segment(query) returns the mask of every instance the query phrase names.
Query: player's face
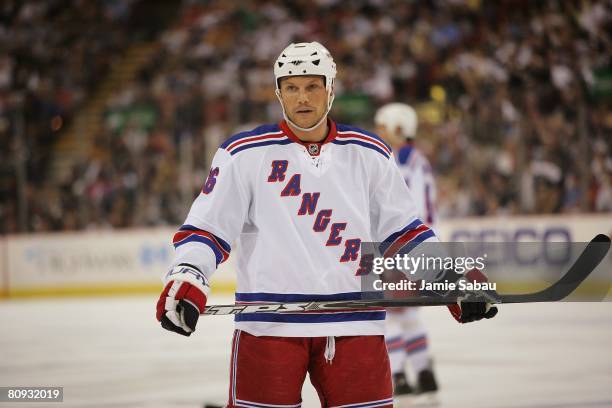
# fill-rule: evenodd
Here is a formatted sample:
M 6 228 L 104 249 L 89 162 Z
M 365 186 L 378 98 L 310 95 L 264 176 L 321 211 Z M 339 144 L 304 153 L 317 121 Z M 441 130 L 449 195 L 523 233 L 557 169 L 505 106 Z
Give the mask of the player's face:
M 319 76 L 295 76 L 282 79 L 280 85 L 280 95 L 287 115 L 291 121 L 301 127 L 308 128 L 315 125 L 322 117 L 326 112 L 328 97 L 324 82 L 324 78 Z

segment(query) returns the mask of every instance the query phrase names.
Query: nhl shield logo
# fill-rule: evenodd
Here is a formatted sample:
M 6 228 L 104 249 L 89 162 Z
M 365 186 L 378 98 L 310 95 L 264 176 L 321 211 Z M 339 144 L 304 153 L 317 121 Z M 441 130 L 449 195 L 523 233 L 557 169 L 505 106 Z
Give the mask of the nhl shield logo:
M 308 151 L 310 155 L 318 155 L 319 153 L 319 146 L 316 144 L 309 144 L 308 147 Z

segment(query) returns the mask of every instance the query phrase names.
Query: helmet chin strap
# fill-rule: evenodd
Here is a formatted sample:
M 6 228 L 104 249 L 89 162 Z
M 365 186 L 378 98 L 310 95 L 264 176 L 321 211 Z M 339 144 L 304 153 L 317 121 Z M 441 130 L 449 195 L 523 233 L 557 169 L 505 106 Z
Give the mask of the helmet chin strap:
M 301 127 L 296 124 L 291 120 L 289 118 L 285 111 L 284 104 L 281 97 L 279 89 L 276 89 L 275 93 L 280 102 L 283 113 L 284 119 L 293 127 L 301 131 L 307 131 L 305 132 L 311 131 L 315 129 L 320 126 L 327 117 L 327 115 L 331 109 L 332 104 L 335 96 L 331 92 L 331 88 L 328 92 L 328 105 L 326 111 L 319 121 L 314 125 L 310 127 L 306 128 Z

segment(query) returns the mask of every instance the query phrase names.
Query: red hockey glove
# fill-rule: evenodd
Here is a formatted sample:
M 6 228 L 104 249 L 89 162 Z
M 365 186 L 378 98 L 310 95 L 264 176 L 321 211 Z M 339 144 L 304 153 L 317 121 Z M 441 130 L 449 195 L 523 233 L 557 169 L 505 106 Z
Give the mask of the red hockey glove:
M 461 323 L 466 323 L 480 320 L 483 318 L 489 319 L 494 317 L 497 313 L 498 309 L 486 300 L 491 298 L 483 291 L 471 291 L 463 300 L 459 300 L 457 304 L 449 305 L 448 308 L 454 318 Z M 477 269 L 473 269 L 464 275 L 470 282 L 487 282 L 488 280 L 485 274 Z
M 170 272 L 167 277 L 169 280 L 160 296 L 157 305 L 156 319 L 160 321 L 163 328 L 183 335 L 188 336 L 195 331 L 196 325 L 200 314 L 204 312 L 207 300 L 208 284 L 204 274 L 194 267 L 185 265 L 179 265 Z

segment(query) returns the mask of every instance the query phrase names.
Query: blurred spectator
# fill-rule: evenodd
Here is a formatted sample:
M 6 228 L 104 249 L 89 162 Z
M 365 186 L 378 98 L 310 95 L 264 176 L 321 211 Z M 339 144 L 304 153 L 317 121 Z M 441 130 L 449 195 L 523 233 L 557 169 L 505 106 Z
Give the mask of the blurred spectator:
M 479 1 L 467 0 L 407 1 L 391 0 L 329 0 L 285 2 L 258 0 L 239 2 L 187 0 L 181 4 L 179 15 L 158 37 L 161 49 L 129 87 L 117 90 L 108 103 L 103 129 L 95 138 L 90 155 L 75 166 L 72 178 L 60 189 L 44 186 L 45 198 L 55 205 L 44 210 L 32 204 L 32 230 L 178 224 L 208 173 L 209 160 L 220 142 L 246 123 L 278 120 L 282 115 L 273 91 L 271 62 L 288 42 L 319 40 L 330 49 L 339 66 L 333 117 L 369 126 L 376 106 L 395 99 L 416 106 L 422 119 L 420 142 L 440 177 L 440 214 L 446 216 L 612 211 L 612 91 L 604 85 L 612 73 L 612 11 L 607 0 L 549 0 L 538 2 L 523 0 Z M 127 34 L 120 27 L 130 8 L 120 1 L 103 2 L 92 9 L 87 2 L 70 2 L 72 13 L 82 14 L 85 22 L 73 28 L 90 34 L 70 41 L 71 30 L 55 11 L 60 0 L 43 3 L 27 2 L 27 7 L 5 6 L 0 37 L 18 45 L 0 60 L 0 89 L 29 88 L 39 124 L 60 117 L 64 123 L 103 73 L 108 54 Z M 48 154 L 56 121 L 37 138 L 41 155 Z M 31 54 L 37 59 L 26 65 L 18 49 L 34 43 Z M 69 43 L 68 52 L 48 54 L 49 44 Z M 8 144 L 10 131 L 0 122 L 0 135 Z M 0 213 L 13 214 L 16 208 L 4 203 Z M 38 161 L 34 172 L 40 175 L 45 162 Z M 0 104 L 0 113 L 11 109 Z M 108 29 L 107 38 L 98 33 Z
M 0 232 L 16 232 L 19 226 L 9 218 L 17 214 L 17 188 L 15 171 L 23 160 L 27 184 L 29 230 L 52 230 L 81 227 L 74 219 L 77 209 L 63 204 L 52 210 L 45 204 L 44 198 L 70 202 L 69 197 L 56 197 L 60 192 L 48 177 L 49 162 L 54 145 L 77 111 L 83 105 L 123 50 L 131 42 L 144 36 L 131 24 L 135 17 L 132 9 L 143 0 L 108 0 L 101 2 L 91 2 L 80 0 L 67 0 L 25 1 L 5 0 L 0 3 L 0 49 L 4 50 L 0 57 L 0 140 L 3 148 L 0 163 Z M 156 8 L 148 1 L 150 11 L 143 16 L 154 16 Z

